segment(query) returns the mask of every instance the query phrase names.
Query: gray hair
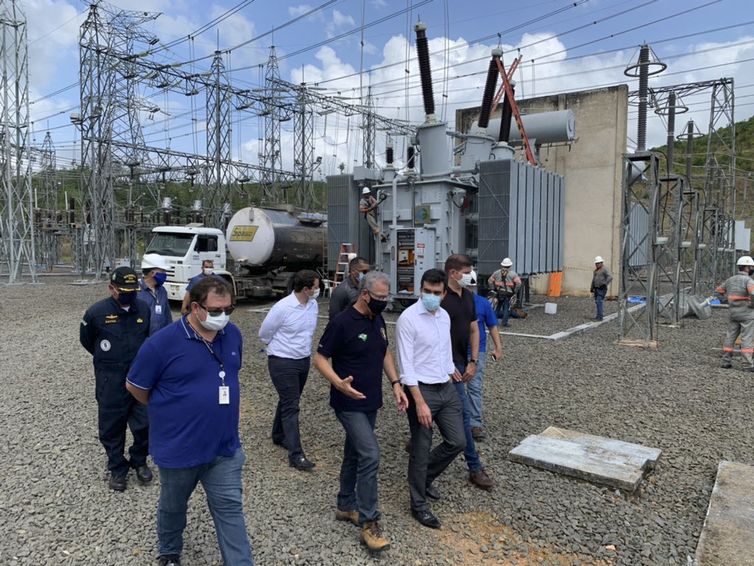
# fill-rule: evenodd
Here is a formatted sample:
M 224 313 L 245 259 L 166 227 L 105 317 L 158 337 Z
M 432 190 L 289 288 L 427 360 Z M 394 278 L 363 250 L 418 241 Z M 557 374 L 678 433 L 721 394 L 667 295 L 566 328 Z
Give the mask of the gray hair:
M 374 288 L 375 283 L 381 282 L 385 283 L 390 289 L 390 281 L 388 275 L 382 272 L 376 271 L 371 271 L 366 274 L 359 287 L 359 291 L 367 290 L 370 291 Z

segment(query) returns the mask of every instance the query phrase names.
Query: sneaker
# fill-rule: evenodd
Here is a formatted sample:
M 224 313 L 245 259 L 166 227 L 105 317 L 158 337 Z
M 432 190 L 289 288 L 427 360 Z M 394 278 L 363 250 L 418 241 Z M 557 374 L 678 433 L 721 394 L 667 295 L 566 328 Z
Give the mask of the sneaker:
M 178 555 L 166 555 L 158 557 L 158 566 L 180 566 L 180 559 Z
M 471 430 L 472 436 L 475 441 L 480 441 L 485 439 L 486 437 L 486 433 L 482 427 L 472 427 Z
M 481 489 L 488 490 L 494 487 L 494 482 L 489 476 L 484 469 L 480 469 L 475 471 L 470 471 L 469 476 L 469 481 Z
M 359 511 L 355 510 L 346 511 L 337 509 L 335 515 L 336 520 L 350 522 L 359 527 Z
M 728 369 L 732 368 L 732 363 L 728 361 L 724 361 L 721 365 L 720 367 L 724 369 Z
M 371 521 L 365 523 L 362 529 L 360 538 L 362 543 L 366 545 L 370 551 L 378 552 L 388 549 L 390 545 L 390 541 L 382 535 L 381 527 L 378 521 Z
M 109 488 L 117 492 L 122 492 L 126 490 L 127 484 L 127 477 L 125 474 L 121 474 L 111 473 L 111 475 L 108 484 Z

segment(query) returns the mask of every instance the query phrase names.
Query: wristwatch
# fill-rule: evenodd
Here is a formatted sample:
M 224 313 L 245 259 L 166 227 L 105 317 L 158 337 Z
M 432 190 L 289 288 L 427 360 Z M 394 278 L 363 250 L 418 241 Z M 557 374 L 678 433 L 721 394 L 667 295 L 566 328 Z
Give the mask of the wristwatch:
M 400 383 L 400 380 L 390 381 L 391 387 L 394 387 L 395 385 Z
M 478 364 L 478 360 L 476 359 L 470 359 L 468 363 Z

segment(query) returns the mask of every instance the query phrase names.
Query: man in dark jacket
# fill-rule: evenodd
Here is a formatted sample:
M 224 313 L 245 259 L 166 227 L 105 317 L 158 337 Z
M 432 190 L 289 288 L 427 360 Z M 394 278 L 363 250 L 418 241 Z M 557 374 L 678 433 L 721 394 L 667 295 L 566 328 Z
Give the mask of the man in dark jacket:
M 328 313 L 328 317 L 330 321 L 338 314 L 346 309 L 355 303 L 359 295 L 360 283 L 369 271 L 369 263 L 365 258 L 357 256 L 349 261 L 349 271 L 348 275 L 343 282 L 339 284 L 332 293 L 330 299 Z
M 93 357 L 96 384 L 95 395 L 98 405 L 98 422 L 99 438 L 106 451 L 110 474 L 109 487 L 115 491 L 125 491 L 127 483 L 127 475 L 130 468 L 135 468 L 137 479 L 142 483 L 149 483 L 153 476 L 147 464 L 148 444 L 148 419 L 145 407 L 137 402 L 126 389 L 125 382 L 127 372 L 140 347 L 149 334 L 150 322 L 150 310 L 147 304 L 137 299 L 139 287 L 137 274 L 130 267 L 119 267 L 112 272 L 108 287 L 110 297 L 97 302 L 86 311 L 80 326 L 80 343 Z M 135 440 L 129 450 L 130 460 L 124 457 L 127 425 L 131 430 Z

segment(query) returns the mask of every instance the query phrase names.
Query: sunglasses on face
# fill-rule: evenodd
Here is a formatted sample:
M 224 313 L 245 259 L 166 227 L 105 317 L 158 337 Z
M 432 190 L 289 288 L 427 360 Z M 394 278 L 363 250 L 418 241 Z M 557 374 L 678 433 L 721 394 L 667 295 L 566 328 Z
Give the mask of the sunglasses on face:
M 219 316 L 222 314 L 230 315 L 235 309 L 235 306 L 232 305 L 224 308 L 217 308 L 209 309 L 205 306 L 199 303 L 197 303 L 199 307 L 206 311 L 208 315 L 214 317 Z

